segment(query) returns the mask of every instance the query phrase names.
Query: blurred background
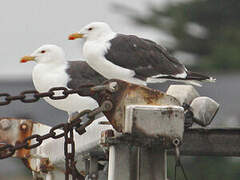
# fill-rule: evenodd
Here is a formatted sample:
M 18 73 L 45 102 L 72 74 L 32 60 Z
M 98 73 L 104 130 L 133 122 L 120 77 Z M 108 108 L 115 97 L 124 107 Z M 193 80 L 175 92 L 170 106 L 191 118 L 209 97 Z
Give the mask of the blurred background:
M 93 21 L 104 21 L 110 24 L 115 31 L 127 34 L 133 34 L 156 41 L 165 47 L 190 69 L 216 77 L 218 81 L 214 84 L 206 84 L 202 87 L 197 89 L 202 96 L 208 96 L 220 103 L 221 107 L 211 127 L 236 127 L 240 126 L 240 52 L 239 48 L 240 40 L 240 1 L 236 0 L 135 0 L 128 1 L 116 0 L 75 1 L 71 0 L 66 1 L 52 0 L 37 0 L 33 1 L 25 0 L 18 1 L 10 0 L 1 3 L 0 10 L 0 53 L 1 57 L 0 72 L 0 93 L 6 92 L 15 95 L 24 90 L 34 89 L 31 78 L 31 73 L 34 63 L 19 64 L 21 56 L 28 55 L 37 48 L 44 44 L 55 44 L 65 48 L 67 59 L 82 59 L 81 49 L 83 41 L 68 41 L 67 38 L 70 33 L 77 31 L 86 24 Z M 236 180 L 240 178 L 240 158 L 202 157 L 183 157 L 183 163 L 190 179 L 199 180 Z M 50 125 L 66 121 L 67 115 L 63 112 L 59 111 L 42 101 L 32 104 L 22 104 L 16 101 L 7 106 L 0 107 L 0 117 L 22 117 Z M 0 180 L 14 180 L 31 179 L 31 172 L 21 164 L 21 160 L 12 159 L 0 160 Z M 169 179 L 173 179 L 173 172 L 174 168 L 173 159 L 169 157 Z M 154 87 L 165 91 L 169 84 L 165 83 Z M 183 179 L 180 172 L 179 179 Z

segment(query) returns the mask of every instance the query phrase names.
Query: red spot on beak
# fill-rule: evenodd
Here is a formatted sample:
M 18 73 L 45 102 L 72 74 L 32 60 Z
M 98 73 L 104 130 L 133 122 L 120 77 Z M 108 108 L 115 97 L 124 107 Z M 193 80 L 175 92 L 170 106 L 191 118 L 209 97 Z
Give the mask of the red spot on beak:
M 26 56 L 22 57 L 20 61 L 21 63 L 25 63 L 29 61 L 34 61 L 34 58 L 36 57 L 32 56 Z
M 70 35 L 68 39 L 71 40 L 75 40 L 75 37 L 71 36 Z
M 25 59 L 21 59 L 20 63 L 21 62 L 22 63 L 26 63 L 28 61 Z

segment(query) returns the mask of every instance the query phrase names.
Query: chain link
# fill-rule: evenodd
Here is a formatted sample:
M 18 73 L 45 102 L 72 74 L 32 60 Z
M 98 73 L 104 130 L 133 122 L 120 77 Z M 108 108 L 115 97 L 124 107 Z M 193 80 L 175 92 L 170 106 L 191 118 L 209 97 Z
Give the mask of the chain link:
M 21 92 L 19 95 L 15 96 L 11 96 L 10 94 L 6 93 L 0 93 L 0 106 L 8 105 L 9 104 L 13 101 L 19 100 L 24 103 L 32 103 L 36 102 L 42 98 L 47 97 L 54 100 L 58 100 L 67 98 L 69 95 L 73 94 L 77 94 L 81 95 L 82 94 L 86 94 L 87 91 L 89 96 L 89 92 L 95 92 L 103 90 L 107 90 L 109 92 L 114 92 L 118 90 L 118 87 L 116 82 L 109 82 L 111 83 L 105 85 L 101 85 L 95 86 L 91 84 L 92 85 L 83 85 L 78 87 L 80 88 L 76 89 L 69 89 L 65 87 L 56 87 L 52 88 L 48 91 L 39 93 L 38 91 L 34 90 L 30 90 Z
M 1 102 L 0 100 L 0 106 L 5 105 L 6 105 L 10 104 L 11 100 L 9 100 L 10 96 L 9 94 L 5 93 L 1 93 L 0 95 L 0 99 L 1 98 L 5 97 L 5 101 L 3 101 Z
M 42 135 L 35 134 L 30 136 L 26 138 L 21 142 L 17 141 L 15 145 L 7 144 L 1 145 L 0 148 L 0 159 L 4 159 L 13 156 L 16 151 L 16 150 L 23 149 L 32 149 L 37 147 L 41 145 L 44 140 L 52 138 L 54 139 L 58 139 L 63 137 L 65 138 L 64 147 L 65 158 L 66 164 L 65 162 L 66 167 L 65 180 L 69 180 L 70 175 L 72 175 L 72 180 L 83 179 L 82 175 L 78 172 L 75 166 L 74 155 L 75 157 L 75 145 L 73 133 L 73 129 L 76 128 L 81 128 L 81 131 L 82 130 L 88 126 L 94 120 L 93 118 L 89 118 L 89 120 L 82 125 L 80 125 L 81 121 L 81 117 L 93 111 L 86 111 L 88 112 L 81 113 L 80 112 L 81 116 L 78 116 L 69 123 L 62 123 L 55 126 L 50 129 L 48 133 L 41 136 Z M 62 132 L 57 134 L 56 130 L 62 129 Z
M 95 119 L 95 115 L 102 111 L 105 111 L 110 110 L 105 107 L 106 103 L 104 103 L 99 107 L 91 111 L 89 110 L 84 111 L 80 113 L 72 119 L 70 123 L 62 123 L 55 126 L 50 129 L 49 132 L 43 135 L 34 134 L 26 138 L 21 142 L 17 141 L 15 145 L 7 144 L 0 146 L 0 159 L 4 159 L 12 156 L 15 154 L 16 150 L 23 149 L 32 149 L 37 147 L 41 145 L 44 140 L 52 138 L 53 139 L 58 139 L 63 137 L 65 138 L 64 145 L 65 163 L 66 169 L 65 176 L 65 180 L 69 180 L 71 174 L 73 180 L 80 180 L 84 179 L 82 175 L 78 172 L 76 167 L 75 165 L 76 163 L 74 159 L 75 155 L 75 145 L 74 138 L 73 129 L 81 135 L 86 132 L 85 128 L 91 124 L 94 120 Z M 85 123 L 81 124 L 80 123 L 82 122 L 81 118 L 86 115 L 88 119 Z M 58 132 L 56 131 L 60 129 L 63 132 Z M 107 101 L 107 104 L 111 102 Z M 11 96 L 6 96 L 9 97 Z
M 38 91 L 34 90 L 24 91 L 19 94 L 20 95 L 14 96 L 9 95 L 11 94 L 5 93 L 0 93 L 0 106 L 8 105 L 9 104 L 13 101 L 19 100 L 24 103 L 31 103 L 36 102 L 41 99 L 39 98 L 49 97 L 50 99 L 57 100 L 64 99 L 68 97 L 69 95 L 74 94 L 78 94 L 82 92 L 81 87 L 82 87 L 86 88 L 84 89 L 85 91 L 87 87 L 90 91 L 90 89 L 92 86 L 88 85 L 90 86 L 82 86 L 78 88 L 80 89 L 68 89 L 65 87 L 55 87 L 50 89 L 49 91 L 40 93 Z
M 52 138 L 53 139 L 58 139 L 63 137 L 64 135 L 65 137 L 65 133 L 68 132 L 74 128 L 80 128 L 80 130 L 82 130 L 92 123 L 91 122 L 94 120 L 94 117 L 90 117 L 88 121 L 81 125 L 80 124 L 82 120 L 80 118 L 85 115 L 90 113 L 93 111 L 87 111 L 83 113 L 80 113 L 81 116 L 78 116 L 69 123 L 62 123 L 55 126 L 51 128 L 47 134 L 41 135 L 35 134 L 30 136 L 26 138 L 21 142 L 18 142 L 14 145 L 9 144 L 1 145 L 0 148 L 0 159 L 4 159 L 12 156 L 15 152 L 15 151 L 23 148 L 26 149 L 32 149 L 37 147 L 41 145 L 44 140 Z M 63 131 L 59 133 L 59 131 L 57 134 L 56 130 L 60 130 L 59 129 Z M 7 154 L 4 152 L 8 152 Z M 31 141 L 31 145 L 30 143 Z
M 34 134 L 26 138 L 21 142 L 17 141 L 15 145 L 9 144 L 1 144 L 0 149 L 0 159 L 4 159 L 13 156 L 17 150 L 22 149 L 32 149 L 37 147 L 41 145 L 43 141 L 51 138 L 54 139 L 65 138 L 64 147 L 65 161 L 66 171 L 65 176 L 65 180 L 69 180 L 70 175 L 72 175 L 72 180 L 81 180 L 85 178 L 77 171 L 76 164 L 74 160 L 75 154 L 75 145 L 74 138 L 73 129 L 81 135 L 86 132 L 85 128 L 91 124 L 95 120 L 95 115 L 101 112 L 111 110 L 113 105 L 111 101 L 108 100 L 103 102 L 101 106 L 93 110 L 87 110 L 80 113 L 72 119 L 70 123 L 62 123 L 55 126 L 50 129 L 49 132 L 43 135 Z M 42 98 L 47 97 L 54 100 L 58 100 L 67 98 L 71 94 L 79 94 L 85 93 L 88 91 L 94 91 L 94 89 L 92 90 L 93 85 L 84 85 L 79 87 L 79 89 L 68 89 L 65 87 L 57 87 L 51 88 L 48 92 L 44 92 L 40 93 L 35 90 L 24 91 L 16 96 L 12 96 L 7 93 L 0 93 L 0 106 L 8 105 L 13 101 L 19 100 L 24 103 L 32 103 L 36 102 Z M 96 91 L 101 90 L 104 88 L 112 92 L 111 90 L 117 86 L 115 84 L 114 87 L 110 87 L 106 86 L 100 88 L 96 85 Z M 84 124 L 79 124 L 82 122 L 81 118 L 86 115 L 88 119 Z M 56 132 L 60 129 L 63 132 Z M 83 88 L 83 91 L 80 89 Z

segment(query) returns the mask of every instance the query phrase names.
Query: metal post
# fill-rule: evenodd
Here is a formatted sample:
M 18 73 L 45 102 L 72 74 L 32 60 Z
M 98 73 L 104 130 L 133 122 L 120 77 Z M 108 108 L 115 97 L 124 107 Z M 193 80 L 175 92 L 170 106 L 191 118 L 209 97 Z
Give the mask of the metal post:
M 125 144 L 119 144 L 110 146 L 109 159 L 109 167 L 108 180 L 149 180 L 149 179 L 154 180 L 167 180 L 167 171 L 166 154 L 165 150 L 160 151 L 156 152 L 152 151 L 152 149 L 140 147 L 132 146 Z
M 132 180 L 136 179 L 136 164 L 137 152 L 135 147 L 131 147 L 126 144 L 118 144 L 110 146 L 109 153 L 109 163 L 108 180 L 123 180 L 121 179 L 128 180 Z
M 153 152 L 152 149 L 142 148 L 141 155 L 141 162 L 140 179 L 138 180 L 150 180 L 148 179 L 155 180 L 167 180 L 167 157 L 166 150 L 162 149 L 157 152 Z
M 90 160 L 89 175 L 89 179 L 94 180 L 96 180 L 98 177 L 98 164 L 97 157 L 95 156 L 90 155 Z

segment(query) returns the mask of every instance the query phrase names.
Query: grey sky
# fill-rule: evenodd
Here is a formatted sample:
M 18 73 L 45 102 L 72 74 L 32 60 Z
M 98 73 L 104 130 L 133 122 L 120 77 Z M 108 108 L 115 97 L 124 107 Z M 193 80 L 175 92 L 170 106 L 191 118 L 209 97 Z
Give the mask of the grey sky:
M 147 3 L 151 2 L 155 4 L 163 3 L 166 0 L 133 0 L 129 1 L 119 0 L 97 0 L 93 1 L 73 0 L 23 0 L 19 1 L 13 0 L 1 1 L 0 12 L 0 55 L 1 59 L 0 74 L 0 79 L 7 78 L 30 78 L 32 67 L 35 65 L 32 63 L 20 64 L 19 60 L 22 56 L 30 54 L 34 50 L 44 44 L 56 44 L 63 47 L 66 52 L 67 58 L 74 59 L 82 57 L 81 53 L 82 41 L 68 41 L 67 38 L 68 34 L 80 30 L 81 27 L 86 24 L 93 21 L 105 21 L 109 23 L 115 31 L 125 33 L 134 34 L 153 39 L 160 36 L 149 29 L 134 26 L 126 17 L 112 8 L 112 3 L 118 3 L 123 4 L 138 10 L 138 11 L 145 12 Z

